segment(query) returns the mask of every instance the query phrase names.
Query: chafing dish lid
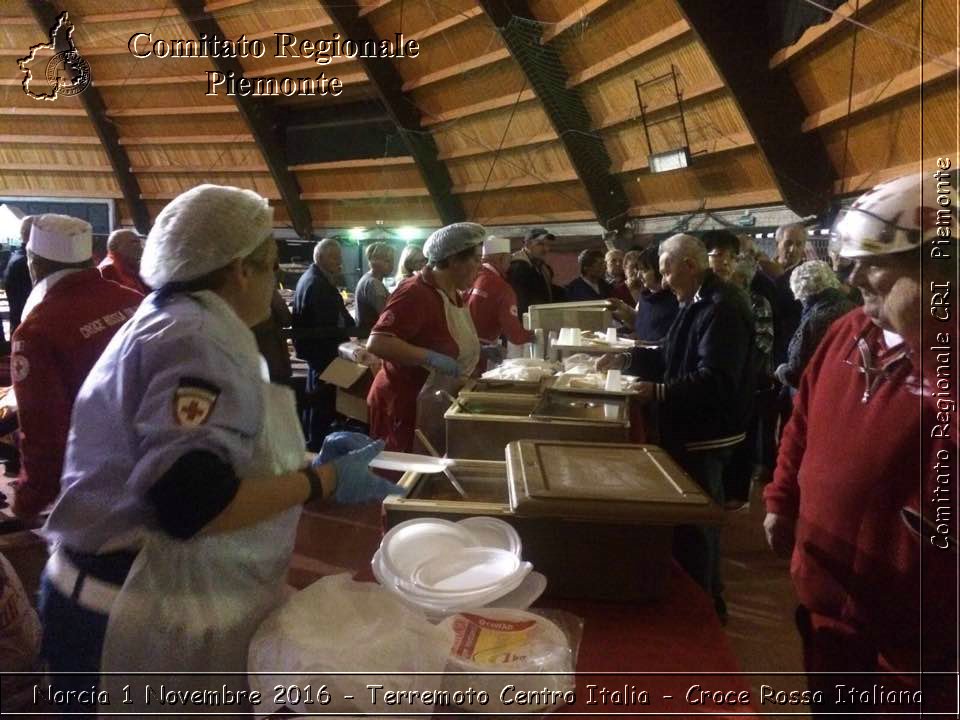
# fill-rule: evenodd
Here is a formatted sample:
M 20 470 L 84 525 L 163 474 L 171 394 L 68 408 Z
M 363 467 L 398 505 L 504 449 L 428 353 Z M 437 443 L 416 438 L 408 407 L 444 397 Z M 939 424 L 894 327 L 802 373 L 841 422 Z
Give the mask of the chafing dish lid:
M 511 508 L 518 514 L 590 519 L 606 518 L 612 521 L 649 524 L 675 524 L 680 523 L 713 524 L 720 521 L 723 513 L 662 448 L 651 445 L 634 445 L 538 440 L 511 441 L 506 450 Z

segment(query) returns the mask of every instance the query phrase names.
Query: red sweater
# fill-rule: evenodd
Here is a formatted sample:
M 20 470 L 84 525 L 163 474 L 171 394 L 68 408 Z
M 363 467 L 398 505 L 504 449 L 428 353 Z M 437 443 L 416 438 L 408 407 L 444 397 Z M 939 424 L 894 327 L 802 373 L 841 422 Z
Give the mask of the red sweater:
M 862 402 L 865 384 L 854 342 L 863 332 L 876 357 L 882 352 L 882 333 L 857 309 L 834 323 L 804 372 L 791 419 L 783 433 L 774 480 L 764 493 L 767 511 L 796 519 L 796 543 L 790 568 L 799 601 L 812 611 L 846 623 L 865 635 L 896 670 L 918 669 L 922 636 L 924 670 L 932 670 L 955 653 L 953 647 L 956 610 L 956 555 L 934 548 L 911 533 L 901 519 L 901 508 L 924 505 L 925 515 L 930 511 L 937 448 L 923 441 L 921 428 L 932 428 L 933 415 L 907 378 L 911 369 L 906 357 L 891 366 L 891 375 L 877 385 L 868 402 Z M 923 597 L 921 606 L 921 547 L 923 558 Z M 949 450 L 955 464 L 956 446 Z
M 480 340 L 486 344 L 496 344 L 501 336 L 505 336 L 512 344 L 519 345 L 533 341 L 533 333 L 524 329 L 518 315 L 516 292 L 504 277 L 493 267 L 487 264 L 483 264 L 472 287 L 465 294 L 465 301 L 472 317 Z
M 18 327 L 13 337 L 12 373 L 21 431 L 22 472 L 21 483 L 16 492 L 14 509 L 18 515 L 30 516 L 40 512 L 57 497 L 73 405 L 82 383 L 114 334 L 134 313 L 143 295 L 102 278 L 98 270 L 92 268 L 65 276 L 57 282 Z

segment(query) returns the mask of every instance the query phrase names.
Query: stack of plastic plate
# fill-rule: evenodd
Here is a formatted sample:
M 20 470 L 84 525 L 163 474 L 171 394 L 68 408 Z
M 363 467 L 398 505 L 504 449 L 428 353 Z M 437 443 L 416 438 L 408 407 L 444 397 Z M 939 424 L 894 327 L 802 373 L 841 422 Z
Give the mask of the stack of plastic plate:
M 545 589 L 546 579 L 538 573 L 532 573 L 532 565 L 521 560 L 521 541 L 515 530 L 505 522 L 490 517 L 472 517 L 458 523 L 432 518 L 413 519 L 395 526 L 384 537 L 372 563 L 373 574 L 381 584 L 409 604 L 421 609 L 430 617 L 440 618 L 463 609 L 478 608 L 507 601 L 510 606 L 528 606 Z

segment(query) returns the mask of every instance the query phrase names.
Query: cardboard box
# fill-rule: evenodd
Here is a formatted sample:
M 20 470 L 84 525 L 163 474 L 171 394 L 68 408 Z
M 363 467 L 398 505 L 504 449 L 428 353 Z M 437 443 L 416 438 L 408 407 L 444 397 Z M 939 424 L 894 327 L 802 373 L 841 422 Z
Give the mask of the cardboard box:
M 368 366 L 337 357 L 331 362 L 320 376 L 320 380 L 337 386 L 336 403 L 337 412 L 347 417 L 365 423 L 369 423 L 368 409 L 366 397 L 373 380 L 373 374 Z

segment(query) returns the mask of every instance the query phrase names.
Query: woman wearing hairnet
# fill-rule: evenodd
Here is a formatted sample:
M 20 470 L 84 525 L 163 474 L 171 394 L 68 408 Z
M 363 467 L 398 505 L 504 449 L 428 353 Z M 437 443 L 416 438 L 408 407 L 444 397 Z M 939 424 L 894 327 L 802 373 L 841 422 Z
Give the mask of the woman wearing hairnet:
M 388 449 L 409 452 L 413 445 L 418 395 L 431 372 L 446 376 L 468 376 L 475 370 L 480 354 L 480 344 L 469 311 L 459 294 L 472 286 L 481 263 L 481 246 L 487 234 L 483 226 L 473 223 L 456 223 L 437 230 L 428 237 L 423 248 L 428 263 L 416 276 L 400 285 L 390 298 L 372 331 L 367 346 L 369 351 L 384 360 L 382 371 L 375 376 L 368 398 L 371 435 L 385 440 Z
M 253 191 L 204 184 L 178 196 L 161 211 L 147 239 L 141 267 L 144 280 L 158 290 L 145 299 L 135 316 L 116 334 L 83 385 L 75 405 L 62 482 L 63 489 L 43 532 L 57 546 L 44 571 L 40 603 L 44 626 L 43 651 L 52 671 L 86 672 L 91 675 L 54 676 L 57 688 L 90 690 L 100 672 L 140 673 L 149 671 L 238 673 L 231 676 L 178 675 L 151 678 L 168 689 L 243 688 L 248 642 L 261 620 L 278 602 L 303 502 L 329 497 L 341 503 L 380 500 L 395 487 L 368 471 L 368 463 L 383 444 L 350 438 L 351 449 L 330 463 L 308 462 L 291 390 L 271 383 L 250 329 L 269 315 L 277 250 L 272 237 L 272 208 Z M 144 701 L 145 675 L 103 676 L 104 686 L 120 711 L 136 711 Z M 74 705 L 72 709 L 93 710 L 89 705 Z

